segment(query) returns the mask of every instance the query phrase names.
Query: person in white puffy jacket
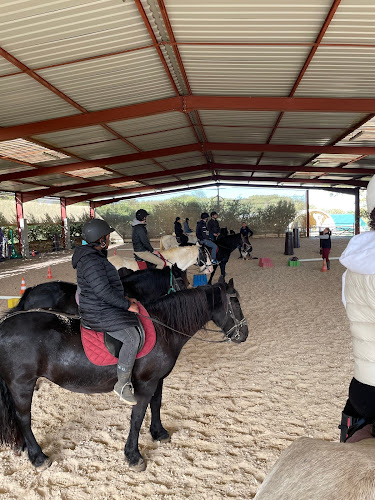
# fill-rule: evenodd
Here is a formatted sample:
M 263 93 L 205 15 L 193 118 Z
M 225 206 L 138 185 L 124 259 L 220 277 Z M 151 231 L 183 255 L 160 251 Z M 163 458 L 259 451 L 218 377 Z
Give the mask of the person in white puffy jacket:
M 347 268 L 343 276 L 343 301 L 350 324 L 352 339 L 354 363 L 354 374 L 349 387 L 349 397 L 342 414 L 340 441 L 344 441 L 362 427 L 367 424 L 375 422 L 375 176 L 373 176 L 367 187 L 367 207 L 370 219 L 369 223 L 371 230 L 353 237 L 339 259 L 341 264 Z

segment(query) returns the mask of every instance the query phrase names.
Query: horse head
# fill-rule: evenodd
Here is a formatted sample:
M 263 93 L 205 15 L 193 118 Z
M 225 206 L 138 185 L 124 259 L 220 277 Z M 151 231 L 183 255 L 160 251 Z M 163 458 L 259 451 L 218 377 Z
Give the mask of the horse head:
M 233 283 L 233 279 L 229 280 L 228 284 L 224 283 L 227 304 L 226 307 L 221 307 L 213 317 L 213 321 L 221 328 L 228 340 L 229 340 L 235 343 L 240 343 L 245 341 L 248 336 L 248 328 L 246 320 L 242 312 L 238 293 L 235 289 Z
M 191 284 L 188 280 L 186 271 L 181 270 L 176 264 L 173 264 L 171 268 L 174 279 L 179 283 L 183 285 L 182 288 L 180 285 L 179 289 L 189 288 L 187 287 Z
M 211 274 L 213 271 L 213 265 L 211 259 L 210 253 L 206 247 L 202 246 L 198 243 L 197 242 L 198 251 L 199 249 L 198 253 L 197 264 L 199 267 L 200 272 L 204 274 Z

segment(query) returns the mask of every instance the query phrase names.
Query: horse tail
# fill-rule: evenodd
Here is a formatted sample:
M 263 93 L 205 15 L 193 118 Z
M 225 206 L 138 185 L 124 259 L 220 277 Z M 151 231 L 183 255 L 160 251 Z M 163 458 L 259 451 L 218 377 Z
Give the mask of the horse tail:
M 25 310 L 25 303 L 28 296 L 30 294 L 34 287 L 28 287 L 25 291 L 20 300 L 18 304 L 8 312 L 10 313 L 17 312 L 17 311 L 21 311 Z
M 3 378 L 0 375 L 0 443 L 4 445 L 12 446 L 16 449 L 21 449 L 24 444 L 24 438 L 20 426 L 16 417 L 16 407 L 12 396 Z

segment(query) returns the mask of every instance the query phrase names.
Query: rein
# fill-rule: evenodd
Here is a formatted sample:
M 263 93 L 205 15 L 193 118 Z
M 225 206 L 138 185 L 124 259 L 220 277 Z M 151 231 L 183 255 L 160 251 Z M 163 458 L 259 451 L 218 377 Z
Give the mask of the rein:
M 246 324 L 246 319 L 237 320 L 233 312 L 232 306 L 230 302 L 230 298 L 238 297 L 234 294 L 232 295 L 227 295 L 227 299 L 228 305 L 225 318 L 222 327 L 221 325 L 221 331 L 225 334 L 226 338 L 220 341 L 210 340 L 205 339 L 191 335 L 185 333 L 175 329 L 160 321 L 156 319 L 149 316 L 145 316 L 139 313 L 134 313 L 146 319 L 150 320 L 154 323 L 164 327 L 174 332 L 190 338 L 194 340 L 197 340 L 208 343 L 224 343 L 231 342 L 232 338 L 228 336 L 233 330 L 237 330 L 233 338 L 239 340 L 240 336 L 239 328 Z M 228 315 L 233 319 L 234 325 L 225 333 L 223 329 L 228 320 Z M 220 330 L 216 330 L 204 328 L 205 331 L 218 333 Z

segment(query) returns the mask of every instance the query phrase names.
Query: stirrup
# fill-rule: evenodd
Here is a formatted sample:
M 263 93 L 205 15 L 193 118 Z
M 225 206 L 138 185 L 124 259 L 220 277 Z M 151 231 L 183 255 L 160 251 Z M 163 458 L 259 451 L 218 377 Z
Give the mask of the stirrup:
M 113 392 L 119 396 L 120 401 L 124 401 L 126 403 L 130 405 L 136 405 L 137 401 L 134 396 L 133 391 L 134 393 L 133 387 L 131 382 L 128 382 L 124 384 L 119 392 L 115 389 L 116 385 L 119 383 L 118 381 L 113 390 Z M 123 396 L 123 392 L 128 388 L 129 390 L 129 396 L 127 400 L 127 398 Z

